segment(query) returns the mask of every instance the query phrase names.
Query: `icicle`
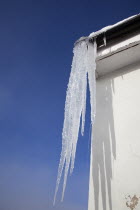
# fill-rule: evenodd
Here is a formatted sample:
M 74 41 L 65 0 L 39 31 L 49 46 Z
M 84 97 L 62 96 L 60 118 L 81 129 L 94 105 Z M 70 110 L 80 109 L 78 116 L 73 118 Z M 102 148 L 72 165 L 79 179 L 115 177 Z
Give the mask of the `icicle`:
M 94 40 L 94 45 L 91 43 L 90 42 L 88 46 L 87 59 L 87 64 L 86 64 L 88 75 L 89 86 L 90 94 L 91 113 L 91 124 L 94 124 L 96 112 L 96 76 L 95 72 L 96 68 L 96 62 L 97 50 L 97 46 L 95 41 Z
M 62 196 L 63 201 L 66 185 L 68 172 L 72 173 L 74 166 L 76 150 L 78 138 L 80 123 L 81 116 L 82 118 L 81 132 L 83 136 L 84 130 L 85 121 L 86 105 L 86 101 L 87 79 L 87 73 L 88 77 L 90 92 L 91 114 L 91 123 L 93 124 L 95 118 L 95 114 L 96 110 L 95 107 L 96 101 L 95 103 L 96 95 L 95 97 L 96 89 L 96 82 L 95 73 L 96 65 L 95 61 L 96 57 L 96 42 L 92 44 L 84 40 L 76 44 L 73 50 L 74 54 L 69 82 L 66 96 L 65 109 L 63 129 L 62 136 L 62 148 L 60 160 L 58 169 L 58 173 L 55 192 L 54 201 L 54 205 L 55 203 L 56 196 L 58 189 L 63 170 L 64 168 L 64 178 Z
M 106 46 L 106 36 L 104 32 L 103 42 L 104 40 L 104 46 Z

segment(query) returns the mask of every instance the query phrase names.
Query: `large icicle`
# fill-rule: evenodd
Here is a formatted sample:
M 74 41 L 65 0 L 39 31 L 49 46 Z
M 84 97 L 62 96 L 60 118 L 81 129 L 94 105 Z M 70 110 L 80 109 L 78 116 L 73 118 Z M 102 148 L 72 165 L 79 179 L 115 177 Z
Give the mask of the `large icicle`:
M 86 65 L 88 73 L 89 88 L 90 92 L 90 96 L 91 112 L 91 124 L 93 124 L 95 119 L 96 111 L 96 76 L 95 72 L 96 68 L 96 62 L 97 50 L 97 46 L 95 41 L 94 43 L 94 47 L 93 44 L 89 43 L 88 47 L 87 58 L 87 63 Z
M 57 193 L 63 169 L 64 167 L 64 178 L 62 196 L 62 201 L 63 199 L 67 180 L 67 176 L 70 168 L 70 173 L 72 173 L 74 166 L 76 150 L 79 131 L 81 116 L 82 118 L 81 132 L 83 136 L 84 130 L 85 119 L 86 105 L 86 100 L 87 78 L 87 73 L 88 75 L 89 86 L 90 92 L 91 114 L 91 123 L 93 124 L 95 116 L 96 109 L 95 108 L 96 100 L 95 102 L 96 84 L 95 72 L 96 66 L 96 50 L 97 52 L 96 42 L 93 44 L 88 42 L 87 38 L 86 40 L 80 42 L 76 44 L 73 51 L 74 55 L 72 63 L 71 73 L 70 75 L 68 87 L 66 97 L 65 107 L 64 122 L 62 136 L 62 148 L 59 166 L 58 169 L 58 173 L 55 192 L 54 201 L 54 205 Z

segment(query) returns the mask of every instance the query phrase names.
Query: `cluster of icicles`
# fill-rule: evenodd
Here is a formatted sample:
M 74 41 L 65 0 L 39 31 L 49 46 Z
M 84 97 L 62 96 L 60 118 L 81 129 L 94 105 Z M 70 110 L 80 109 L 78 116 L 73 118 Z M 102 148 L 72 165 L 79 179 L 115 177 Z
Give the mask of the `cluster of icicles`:
M 89 83 L 90 96 L 91 112 L 91 124 L 93 124 L 95 119 L 96 109 L 96 78 L 95 74 L 96 64 L 96 55 L 97 51 L 96 40 L 94 43 L 90 43 L 88 39 L 77 42 L 75 46 L 73 52 L 74 54 L 72 63 L 71 72 L 68 85 L 66 97 L 65 108 L 64 120 L 62 136 L 62 148 L 59 166 L 55 192 L 54 199 L 54 205 L 55 203 L 56 197 L 60 182 L 63 170 L 64 168 L 64 177 L 62 195 L 62 202 L 63 200 L 66 186 L 67 178 L 70 169 L 70 174 L 73 172 L 75 159 L 76 150 L 79 132 L 80 125 L 80 121 L 82 122 L 81 129 L 81 133 L 83 136 L 84 132 L 85 118 L 86 108 L 87 80 Z

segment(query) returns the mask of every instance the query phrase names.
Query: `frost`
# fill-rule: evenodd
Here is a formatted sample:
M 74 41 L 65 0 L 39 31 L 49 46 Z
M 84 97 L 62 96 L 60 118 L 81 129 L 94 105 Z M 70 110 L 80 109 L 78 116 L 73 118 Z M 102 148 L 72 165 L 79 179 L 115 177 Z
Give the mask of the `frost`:
M 80 125 L 80 119 L 82 119 L 81 132 L 82 136 L 84 133 L 85 118 L 86 108 L 86 101 L 87 83 L 87 79 L 89 83 L 90 94 L 91 114 L 91 124 L 93 124 L 95 119 L 96 109 L 96 80 L 95 76 L 96 62 L 95 63 L 96 57 L 96 53 L 97 49 L 96 42 L 90 44 L 86 38 L 85 40 L 80 40 L 75 46 L 73 52 L 74 54 L 72 64 L 71 72 L 68 85 L 66 97 L 65 108 L 64 120 L 62 136 L 62 148 L 59 165 L 54 200 L 54 205 L 55 203 L 56 197 L 61 178 L 63 170 L 64 168 L 64 178 L 62 194 L 62 201 L 63 201 L 66 185 L 67 180 L 68 172 L 72 173 L 74 168 L 75 157 L 78 138 Z

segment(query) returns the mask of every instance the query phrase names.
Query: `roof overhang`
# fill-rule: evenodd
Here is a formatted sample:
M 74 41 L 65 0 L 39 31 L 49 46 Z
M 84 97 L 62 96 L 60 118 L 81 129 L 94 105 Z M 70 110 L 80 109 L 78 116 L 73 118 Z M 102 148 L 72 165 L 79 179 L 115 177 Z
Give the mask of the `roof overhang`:
M 111 50 L 110 48 L 110 52 L 105 53 L 104 56 L 100 56 L 98 53 L 97 62 L 97 69 L 96 67 L 97 78 L 98 78 L 105 75 L 109 73 L 123 68 L 129 65 L 140 62 L 140 40 L 139 38 L 139 42 L 136 42 L 130 43 L 127 45 L 120 47 L 119 47 L 115 50 Z M 109 50 L 108 48 L 107 50 Z M 140 39 L 140 36 L 139 37 Z
M 91 37 L 91 41 L 95 39 L 95 37 L 96 37 L 96 40 L 98 48 L 97 59 L 96 58 L 97 63 L 97 67 L 96 71 L 97 73 L 97 77 L 100 77 L 107 74 L 108 73 L 122 68 L 131 64 L 136 63 L 140 61 L 140 15 L 135 15 L 116 24 L 115 25 L 104 28 L 97 32 L 93 33 L 90 35 Z M 91 35 L 95 35 L 97 36 L 93 36 Z

